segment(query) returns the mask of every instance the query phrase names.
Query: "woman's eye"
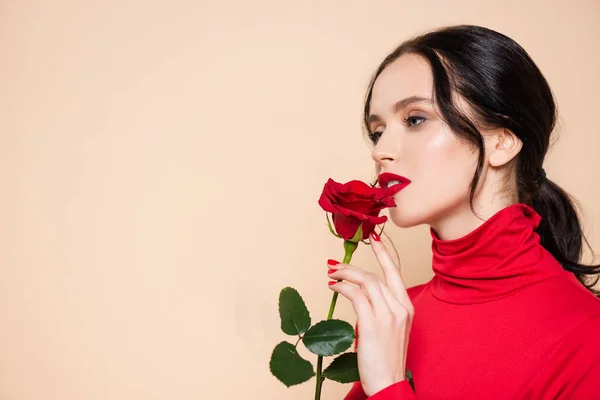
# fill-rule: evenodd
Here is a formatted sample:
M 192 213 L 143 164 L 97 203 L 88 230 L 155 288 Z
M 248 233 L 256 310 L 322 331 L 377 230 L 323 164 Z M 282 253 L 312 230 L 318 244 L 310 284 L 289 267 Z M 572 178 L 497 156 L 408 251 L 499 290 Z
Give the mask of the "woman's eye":
M 376 145 L 383 133 L 384 132 L 380 132 L 376 131 L 377 132 L 370 132 L 368 135 L 371 141 Z
M 402 118 L 402 121 L 408 125 L 410 127 L 414 127 L 423 123 L 426 119 L 425 117 L 415 116 L 408 116 L 410 117 Z M 384 133 L 380 131 L 376 131 L 374 132 L 370 132 L 368 135 L 371 141 L 375 144 L 377 144 L 383 134 Z
M 420 124 L 426 120 L 424 117 L 416 116 L 410 116 L 406 118 L 402 118 L 403 122 L 408 123 L 409 126 L 412 127 Z

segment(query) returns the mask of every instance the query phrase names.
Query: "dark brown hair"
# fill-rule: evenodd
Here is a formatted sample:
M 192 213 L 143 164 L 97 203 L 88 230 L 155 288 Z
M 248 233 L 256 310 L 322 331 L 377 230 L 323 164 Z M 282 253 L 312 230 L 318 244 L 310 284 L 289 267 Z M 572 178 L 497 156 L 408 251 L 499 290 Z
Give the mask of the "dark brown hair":
M 555 183 L 543 176 L 543 161 L 549 147 L 551 134 L 556 124 L 557 110 L 552 92 L 544 76 L 528 54 L 517 42 L 502 34 L 483 27 L 468 25 L 460 25 L 439 29 L 413 38 L 401 44 L 385 58 L 371 79 L 365 100 L 363 122 L 366 133 L 375 144 L 379 134 L 371 132 L 368 123 L 373 87 L 377 78 L 388 65 L 404 54 L 417 54 L 428 60 L 433 73 L 434 91 L 433 96 L 444 120 L 458 137 L 473 145 L 478 151 L 478 163 L 475 174 L 470 186 L 470 204 L 473 211 L 473 197 L 484 165 L 484 145 L 482 136 L 477 126 L 505 128 L 513 132 L 524 144 L 516 159 L 516 173 L 519 202 L 532 206 L 543 217 L 536 232 L 540 235 L 542 244 L 565 269 L 575 274 L 578 280 L 596 296 L 600 296 L 600 291 L 592 288 L 600 277 L 588 284 L 586 276 L 600 274 L 600 265 L 588 265 L 580 264 L 584 242 L 590 247 L 582 229 L 576 209 L 576 201 Z M 453 94 L 459 94 L 469 105 L 475 115 L 475 122 L 470 119 L 453 102 Z

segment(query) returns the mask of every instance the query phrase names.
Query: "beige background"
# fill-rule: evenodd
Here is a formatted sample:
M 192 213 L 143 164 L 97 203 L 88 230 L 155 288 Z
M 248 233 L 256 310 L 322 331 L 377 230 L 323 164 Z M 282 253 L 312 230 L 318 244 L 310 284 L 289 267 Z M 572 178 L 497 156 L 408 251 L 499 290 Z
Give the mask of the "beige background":
M 312 399 L 315 381 L 288 389 L 269 375 L 268 360 L 274 344 L 287 338 L 280 330 L 276 303 L 280 289 L 291 284 L 303 294 L 315 321 L 325 318 L 329 304 L 325 259 L 342 257 L 341 243 L 329 234 L 317 200 L 326 178 L 371 180 L 373 170 L 368 148 L 360 133 L 360 110 L 368 79 L 385 54 L 406 37 L 446 24 L 474 23 L 500 30 L 522 43 L 545 73 L 559 100 L 562 137 L 546 161 L 547 174 L 581 201 L 586 210 L 586 230 L 595 249 L 600 249 L 599 134 L 600 3 L 596 0 L 558 1 L 387 1 L 144 1 L 0 0 L 0 320 L 0 400 L 193 399 Z M 425 282 L 431 275 L 428 227 L 400 230 L 389 224 L 409 285 Z M 378 267 L 367 248 L 359 248 L 353 263 L 376 272 Z M 340 399 L 350 386 L 327 382 L 322 399 Z M 341 298 L 335 316 L 354 322 L 352 307 Z

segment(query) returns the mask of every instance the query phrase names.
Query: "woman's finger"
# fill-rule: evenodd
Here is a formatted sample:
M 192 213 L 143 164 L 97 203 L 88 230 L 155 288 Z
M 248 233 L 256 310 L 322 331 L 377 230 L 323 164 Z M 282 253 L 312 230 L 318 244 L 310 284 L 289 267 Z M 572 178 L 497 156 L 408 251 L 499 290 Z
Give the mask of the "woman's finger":
M 343 296 L 350 300 L 357 316 L 357 319 L 367 324 L 367 326 L 374 324 L 374 318 L 373 311 L 368 299 L 360 288 L 349 283 L 341 281 L 343 282 L 337 282 L 329 286 L 333 291 L 340 293 Z
M 399 302 L 394 295 L 385 284 L 381 283 L 382 288 L 382 292 L 387 303 L 390 309 L 391 313 L 396 321 L 401 323 L 405 321 L 407 322 L 404 326 L 405 330 L 405 334 L 407 337 L 410 335 L 410 331 L 414 314 L 414 308 L 411 302 L 407 307 Z M 404 358 L 406 357 L 406 353 L 407 347 L 404 347 Z
M 379 263 L 383 270 L 386 285 L 389 287 L 392 292 L 401 303 L 406 305 L 411 304 L 410 299 L 406 290 L 406 287 L 401 274 L 401 270 L 395 264 L 380 238 L 374 231 L 370 236 L 371 240 L 371 247 Z
M 385 312 L 389 312 L 389 308 L 383 296 L 382 289 L 383 284 L 381 283 L 375 274 L 367 272 L 359 268 L 346 264 L 338 264 L 335 268 L 339 268 L 333 272 L 328 274 L 330 278 L 338 280 L 342 279 L 343 280 L 357 285 L 361 288 L 365 290 L 374 312 L 374 314 L 382 314 Z

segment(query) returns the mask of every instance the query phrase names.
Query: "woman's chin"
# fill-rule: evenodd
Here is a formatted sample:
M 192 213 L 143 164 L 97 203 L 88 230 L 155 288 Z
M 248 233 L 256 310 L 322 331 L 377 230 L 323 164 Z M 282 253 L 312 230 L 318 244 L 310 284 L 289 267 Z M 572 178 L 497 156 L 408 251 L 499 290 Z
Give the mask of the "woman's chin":
M 389 214 L 390 218 L 395 225 L 401 228 L 408 228 L 422 224 L 424 222 L 421 215 L 408 213 L 406 209 L 399 209 L 399 207 L 389 208 Z

